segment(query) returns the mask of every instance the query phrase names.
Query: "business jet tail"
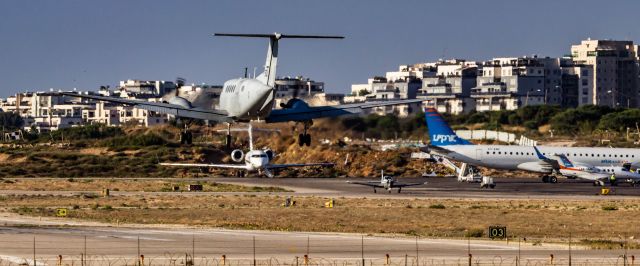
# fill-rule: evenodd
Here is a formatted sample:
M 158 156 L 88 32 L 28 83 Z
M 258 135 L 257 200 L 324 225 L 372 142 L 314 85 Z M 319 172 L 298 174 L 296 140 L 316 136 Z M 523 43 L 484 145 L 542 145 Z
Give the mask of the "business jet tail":
M 425 116 L 431 142 L 432 147 L 433 146 L 464 145 L 474 145 L 467 140 L 461 138 L 455 134 L 455 133 L 448 124 L 437 111 L 435 108 L 425 108 Z

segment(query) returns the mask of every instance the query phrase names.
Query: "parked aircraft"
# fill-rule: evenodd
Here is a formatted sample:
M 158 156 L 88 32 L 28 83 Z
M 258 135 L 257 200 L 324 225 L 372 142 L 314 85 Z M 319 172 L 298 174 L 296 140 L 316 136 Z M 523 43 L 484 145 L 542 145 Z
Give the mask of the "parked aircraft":
M 381 177 L 380 181 L 370 181 L 366 182 L 352 181 L 346 181 L 351 184 L 363 185 L 373 187 L 374 193 L 378 193 L 377 192 L 376 188 L 381 188 L 386 189 L 390 194 L 393 188 L 398 188 L 398 193 L 401 193 L 401 189 L 404 187 L 417 186 L 426 184 L 428 182 L 420 183 L 401 183 L 397 181 L 395 177 L 388 175 L 384 175 L 384 169 L 381 172 Z
M 217 164 L 195 163 L 160 163 L 160 165 L 169 166 L 194 167 L 203 168 L 225 168 L 241 170 L 252 172 L 258 171 L 260 173 L 265 175 L 270 178 L 274 177 L 272 170 L 276 169 L 296 167 L 306 167 L 315 166 L 330 167 L 335 165 L 332 163 L 310 163 L 288 164 L 272 164 L 271 162 L 276 154 L 270 149 L 254 149 L 253 142 L 253 129 L 250 123 L 248 128 L 243 130 L 249 131 L 249 150 L 246 154 L 240 149 L 233 150 L 230 155 L 232 160 L 238 164 Z
M 302 100 L 294 97 L 285 104 L 281 104 L 282 109 L 273 109 L 275 94 L 275 85 L 278 56 L 278 44 L 280 40 L 286 38 L 309 39 L 341 39 L 345 37 L 338 36 L 285 35 L 280 33 L 268 34 L 236 34 L 216 33 L 215 36 L 247 37 L 254 38 L 267 38 L 269 42 L 264 70 L 258 77 L 250 78 L 246 77 L 232 79 L 225 82 L 219 100 L 219 109 L 194 106 L 186 99 L 176 94 L 172 96 L 165 102 L 152 102 L 94 95 L 87 95 L 67 92 L 61 94 L 69 96 L 86 98 L 128 105 L 155 112 L 169 114 L 177 117 L 207 120 L 226 123 L 247 122 L 254 120 L 263 120 L 269 123 L 293 121 L 303 123 L 303 131 L 298 137 L 298 145 L 311 146 L 311 136 L 306 132 L 312 124 L 313 119 L 319 118 L 361 113 L 363 109 L 386 106 L 415 103 L 424 101 L 417 99 L 395 100 L 336 105 L 332 106 L 310 106 Z M 231 137 L 229 131 L 227 136 L 228 144 Z
M 614 180 L 619 180 L 623 182 L 628 182 L 635 186 L 636 184 L 640 182 L 640 174 L 630 170 L 630 165 L 618 166 L 604 166 L 596 167 L 592 165 L 572 161 L 567 156 L 563 154 L 546 156 L 541 154 L 539 150 L 534 145 L 534 149 L 538 157 L 543 160 L 553 160 L 557 157 L 558 167 L 558 172 L 562 175 L 568 178 L 578 178 L 593 181 L 595 185 L 599 185 L 604 186 L 605 181 L 609 180 L 612 175 L 617 179 Z M 617 181 L 616 182 L 611 184 L 616 186 Z
M 557 161 L 540 159 L 530 146 L 504 145 L 475 145 L 468 141 L 457 136 L 440 114 L 433 108 L 426 108 L 425 113 L 426 121 L 430 136 L 431 144 L 421 149 L 435 156 L 440 156 L 451 160 L 458 161 L 471 165 L 504 170 L 522 170 L 542 174 L 542 181 L 546 183 L 556 183 L 557 179 L 553 174 L 559 167 Z M 563 155 L 577 162 L 597 167 L 621 166 L 626 164 L 636 168 L 640 162 L 640 150 L 628 148 L 577 147 L 562 147 L 536 146 L 541 154 L 545 156 L 554 154 Z

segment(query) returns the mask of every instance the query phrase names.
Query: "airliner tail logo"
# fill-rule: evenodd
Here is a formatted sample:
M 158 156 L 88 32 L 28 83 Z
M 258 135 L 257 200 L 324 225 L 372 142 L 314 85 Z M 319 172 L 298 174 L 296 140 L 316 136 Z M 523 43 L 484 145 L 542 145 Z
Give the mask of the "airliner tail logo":
M 455 142 L 457 138 L 457 135 L 446 135 L 438 134 L 433 136 L 433 141 L 436 142 Z

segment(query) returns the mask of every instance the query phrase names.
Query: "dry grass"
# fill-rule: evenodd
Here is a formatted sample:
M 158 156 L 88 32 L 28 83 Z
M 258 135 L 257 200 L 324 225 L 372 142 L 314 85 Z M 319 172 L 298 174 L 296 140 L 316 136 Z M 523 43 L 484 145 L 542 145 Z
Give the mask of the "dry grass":
M 0 180 L 0 190 L 48 191 L 101 191 L 108 188 L 112 191 L 133 191 L 156 192 L 165 192 L 172 191 L 175 186 L 179 187 L 179 190 L 185 190 L 188 184 L 203 184 L 203 191 L 210 192 L 286 192 L 287 190 L 276 187 L 258 187 L 237 185 L 212 182 L 205 182 L 199 181 L 195 182 L 135 179 L 119 180 L 121 179 L 70 179 L 6 179 Z
M 71 207 L 70 217 L 108 222 L 154 224 L 181 224 L 239 229 L 257 229 L 291 231 L 348 232 L 379 234 L 395 234 L 446 237 L 463 237 L 466 231 L 483 231 L 490 225 L 506 225 L 510 235 L 545 241 L 568 237 L 570 232 L 576 240 L 587 239 L 591 241 L 615 240 L 622 236 L 638 236 L 637 222 L 640 217 L 640 200 L 617 200 L 571 201 L 562 202 L 542 200 L 451 200 L 429 199 L 336 199 L 336 208 L 330 209 L 322 207 L 328 199 L 316 197 L 297 197 L 295 207 L 283 208 L 284 197 L 247 195 L 239 196 L 197 196 L 193 195 L 188 196 L 180 195 L 139 196 L 103 198 L 91 196 L 7 196 L 0 200 L 7 208 L 22 214 L 52 216 L 56 207 Z M 619 210 L 607 210 L 606 206 L 615 206 Z

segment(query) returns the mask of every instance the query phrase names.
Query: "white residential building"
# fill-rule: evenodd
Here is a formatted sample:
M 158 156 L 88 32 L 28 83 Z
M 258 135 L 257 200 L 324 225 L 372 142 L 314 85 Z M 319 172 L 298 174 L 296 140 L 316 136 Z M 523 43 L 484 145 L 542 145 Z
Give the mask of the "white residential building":
M 638 46 L 631 41 L 601 40 L 593 40 L 589 39 L 583 41 L 579 44 L 571 46 L 571 56 L 574 61 L 579 64 L 589 65 L 593 67 L 593 74 L 591 77 L 593 85 L 593 92 L 589 94 L 592 98 L 592 103 L 598 105 L 606 105 L 614 107 L 620 106 L 627 107 L 637 107 L 640 102 L 639 95 L 639 87 Z

